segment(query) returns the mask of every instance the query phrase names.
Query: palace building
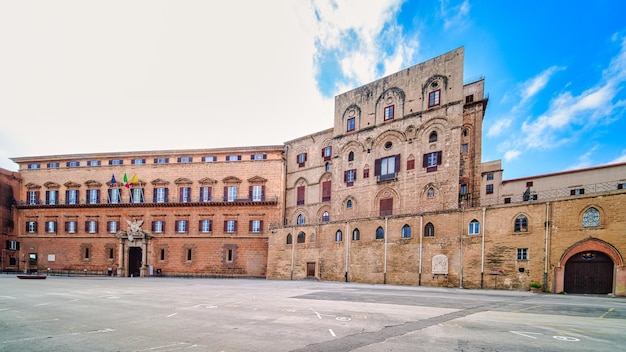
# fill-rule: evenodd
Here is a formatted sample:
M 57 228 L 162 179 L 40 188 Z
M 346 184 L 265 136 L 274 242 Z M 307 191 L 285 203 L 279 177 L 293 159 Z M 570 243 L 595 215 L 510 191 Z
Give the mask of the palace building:
M 538 286 L 545 292 L 589 293 L 626 295 L 626 278 L 623 255 L 626 250 L 626 218 L 620 210 L 626 202 L 626 163 L 504 181 L 500 161 L 482 162 L 483 119 L 488 103 L 482 78 L 464 83 L 464 48 L 460 48 L 336 96 L 333 128 L 288 141 L 284 145 L 214 149 L 85 154 L 12 158 L 19 165 L 11 208 L 12 226 L 7 229 L 7 258 L 15 258 L 4 265 L 3 270 L 97 272 L 123 276 L 173 275 L 251 277 L 286 280 L 307 279 L 391 284 L 523 290 Z

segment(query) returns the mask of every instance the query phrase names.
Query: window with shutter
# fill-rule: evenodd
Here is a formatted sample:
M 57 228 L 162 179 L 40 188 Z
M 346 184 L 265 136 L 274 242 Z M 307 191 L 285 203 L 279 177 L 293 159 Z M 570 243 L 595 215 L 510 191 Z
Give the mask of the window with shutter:
M 380 216 L 385 216 L 392 215 L 393 213 L 393 198 L 387 198 L 385 199 L 380 199 Z
M 305 202 L 305 186 L 298 186 L 297 189 L 297 205 L 303 205 Z
M 326 181 L 322 182 L 322 202 L 329 202 L 331 199 L 331 181 Z

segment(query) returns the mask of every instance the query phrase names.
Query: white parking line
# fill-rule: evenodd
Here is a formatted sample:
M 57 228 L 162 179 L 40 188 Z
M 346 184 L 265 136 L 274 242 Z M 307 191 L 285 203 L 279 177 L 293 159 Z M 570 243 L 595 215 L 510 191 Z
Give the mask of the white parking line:
M 171 314 L 167 316 L 168 318 L 174 316 L 178 314 L 179 313 L 174 313 L 172 314 Z
M 333 337 L 336 337 L 336 335 L 331 328 L 330 330 L 329 328 L 329 331 Z

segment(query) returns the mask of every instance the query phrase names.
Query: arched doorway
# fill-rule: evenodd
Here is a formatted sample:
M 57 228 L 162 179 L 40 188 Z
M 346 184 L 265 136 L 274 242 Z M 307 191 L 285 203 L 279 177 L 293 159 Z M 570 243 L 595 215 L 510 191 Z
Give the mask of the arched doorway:
M 567 261 L 565 266 L 564 285 L 564 291 L 568 293 L 591 294 L 605 294 L 612 293 L 613 289 L 613 274 L 614 264 L 612 259 L 604 253 L 597 251 L 584 251 L 571 256 Z

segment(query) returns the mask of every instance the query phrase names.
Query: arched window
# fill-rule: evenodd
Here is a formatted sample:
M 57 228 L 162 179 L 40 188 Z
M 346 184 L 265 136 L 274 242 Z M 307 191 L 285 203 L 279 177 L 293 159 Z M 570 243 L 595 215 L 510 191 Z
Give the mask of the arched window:
M 466 128 L 464 129 L 463 129 L 462 133 L 463 137 L 467 137 L 469 133 L 468 129 Z
M 435 192 L 434 187 L 433 189 L 432 187 L 428 189 L 427 193 L 427 197 L 429 198 L 433 198 L 435 196 Z
M 337 242 L 341 242 L 342 240 L 342 232 L 341 230 L 337 230 L 336 234 L 335 235 L 335 241 Z
M 411 238 L 411 227 L 407 224 L 405 224 L 402 228 L 401 238 Z
M 360 232 L 358 228 L 355 228 L 352 233 L 352 240 L 355 241 L 360 240 Z
M 328 171 L 326 172 L 330 171 L 330 164 L 331 163 L 327 162 L 325 164 L 325 171 Z
M 291 244 L 293 243 L 292 234 L 289 233 L 286 238 L 286 244 Z
M 431 143 L 436 142 L 438 138 L 437 139 L 438 135 L 437 137 L 437 132 L 434 131 L 430 133 L 429 138 L 429 143 Z
M 297 218 L 297 224 L 299 224 L 300 225 L 305 223 L 305 219 L 304 216 L 305 215 L 299 214 Z
M 297 243 L 305 243 L 305 240 L 306 236 L 304 232 L 300 232 L 297 237 Z
M 384 239 L 384 229 L 382 227 L 378 227 L 376 230 L 376 239 Z
M 348 200 L 346 204 L 346 208 L 349 209 L 351 209 L 353 205 L 352 200 Z
M 326 210 L 322 215 L 322 222 L 329 222 L 329 214 Z
M 432 223 L 428 222 L 425 226 L 424 231 L 424 236 L 427 237 L 434 237 L 435 233 L 434 225 Z
M 600 214 L 599 212 L 596 208 L 592 207 L 585 211 L 583 215 L 583 227 L 596 227 L 600 225 Z
M 352 151 L 350 151 L 348 155 L 348 161 L 354 161 L 354 152 Z
M 528 220 L 526 216 L 524 215 L 519 215 L 515 220 L 514 228 L 514 232 L 527 232 L 528 230 Z
M 468 230 L 468 234 L 471 235 L 476 235 L 480 234 L 480 223 L 475 219 L 474 219 L 469 223 Z

